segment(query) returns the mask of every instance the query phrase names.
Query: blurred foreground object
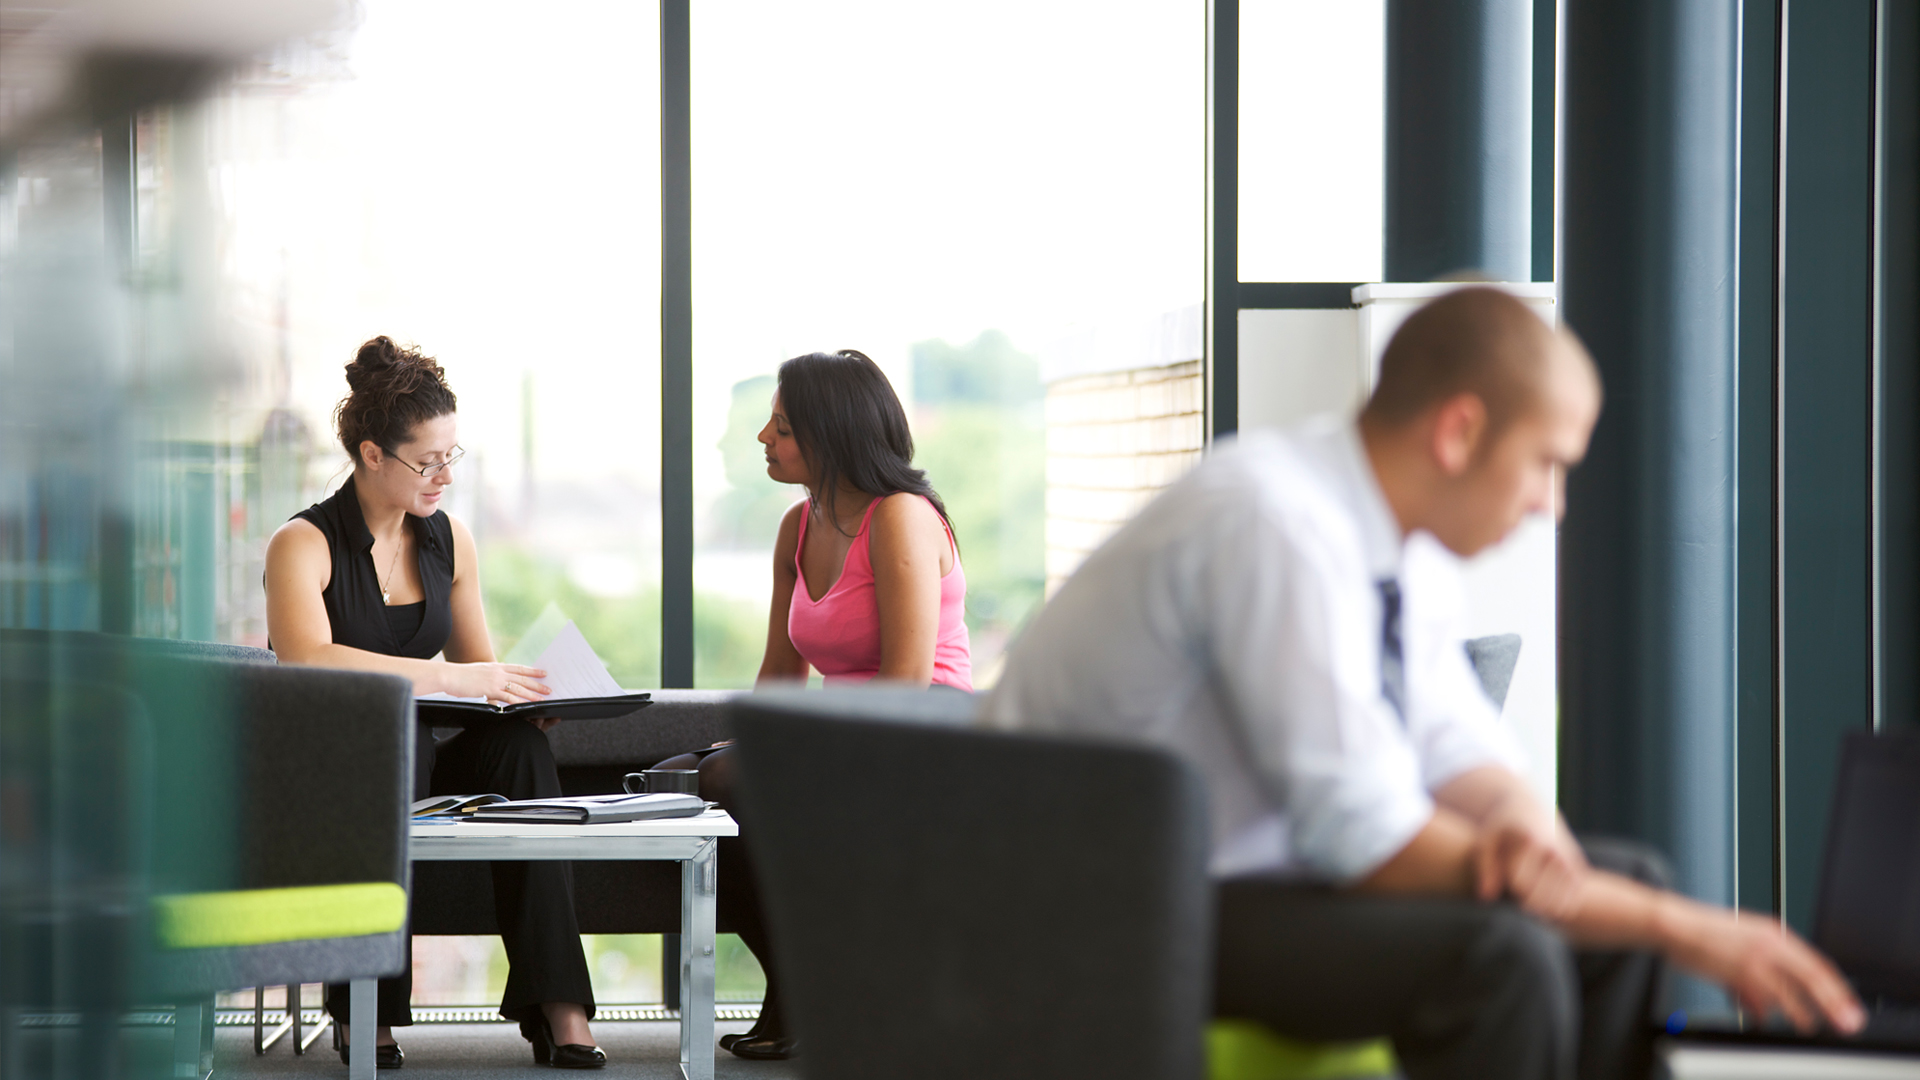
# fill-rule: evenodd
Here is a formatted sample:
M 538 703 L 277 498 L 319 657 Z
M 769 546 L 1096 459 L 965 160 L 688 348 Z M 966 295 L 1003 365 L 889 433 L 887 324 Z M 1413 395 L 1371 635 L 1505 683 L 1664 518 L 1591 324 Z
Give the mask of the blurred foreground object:
M 274 0 L 268 3 L 218 0 L 36 0 L 31 5 L 10 0 L 0 6 L 0 147 L 16 148 L 36 136 L 76 123 L 99 123 L 155 103 L 187 99 L 214 79 L 302 36 L 323 33 L 347 24 L 355 6 L 348 0 Z
M 190 897 L 274 885 L 276 858 L 321 876 L 294 884 L 404 883 L 404 839 L 395 871 L 347 873 L 344 862 L 311 861 L 310 842 L 284 827 L 310 800 L 272 775 L 258 742 L 291 712 L 265 707 L 262 685 L 299 677 L 277 669 L 190 657 L 191 646 L 129 637 L 210 639 L 238 631 L 246 570 L 230 551 L 259 492 L 248 480 L 299 456 L 299 433 L 253 420 L 269 413 L 223 323 L 206 105 L 197 100 L 223 80 L 270 81 L 351 21 L 352 5 L 335 0 L 77 0 L 0 4 L 0 680 L 0 1078 L 202 1075 L 203 994 L 252 979 L 241 952 L 265 945 L 156 949 L 155 897 Z M 167 1019 L 184 1005 L 178 1053 Z M 301 745 L 288 735 L 266 757 Z
M 411 784 L 412 696 L 406 680 L 362 673 L 278 667 L 264 651 L 195 643 L 15 629 L 0 632 L 0 942 L 0 1077 L 205 1075 L 213 993 L 233 987 L 379 977 L 406 967 L 406 806 Z M 133 1014 L 170 1014 L 173 1027 L 128 1024 Z

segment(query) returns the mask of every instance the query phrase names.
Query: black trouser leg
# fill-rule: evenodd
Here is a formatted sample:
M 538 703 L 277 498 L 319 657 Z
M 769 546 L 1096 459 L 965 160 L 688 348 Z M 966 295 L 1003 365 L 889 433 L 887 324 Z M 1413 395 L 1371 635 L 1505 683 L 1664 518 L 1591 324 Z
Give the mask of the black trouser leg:
M 1509 905 L 1483 905 L 1464 900 L 1392 898 L 1348 893 L 1256 876 L 1222 882 L 1219 889 L 1215 1014 L 1259 1021 L 1281 1034 L 1308 1041 L 1345 1041 L 1390 1036 L 1407 1079 L 1564 1080 L 1572 1075 L 1577 1010 L 1572 957 L 1557 934 Z
M 767 933 L 755 875 L 744 838 L 737 837 L 718 840 L 718 894 L 716 900 L 718 918 L 732 929 L 760 964 L 768 980 L 759 1018 L 752 1030 L 754 1035 L 775 1038 L 785 1035 L 775 974 L 775 962 Z M 737 772 L 731 746 L 706 754 L 682 754 L 652 766 L 657 769 L 700 769 L 700 796 L 717 804 L 739 819 L 735 790 Z
M 1651 953 L 1574 953 L 1559 934 L 1510 905 L 1358 895 L 1271 878 L 1251 877 L 1220 883 L 1215 1014 L 1257 1020 L 1285 1035 L 1315 1042 L 1390 1037 L 1408 1080 L 1466 1077 L 1622 1080 L 1645 1077 L 1651 1050 L 1651 1020 L 1662 980 L 1662 965 Z M 1642 849 L 1598 842 L 1588 846 L 1594 865 L 1660 884 L 1658 862 Z
M 574 903 L 570 862 L 520 861 L 491 863 L 497 919 L 510 966 L 500 1010 L 502 1016 L 525 1023 L 538 1021 L 541 1003 L 570 1002 L 582 1004 L 591 1019 L 595 1005 Z M 433 775 L 434 794 L 498 793 L 513 799 L 556 797 L 562 794 L 547 734 L 523 719 L 504 718 L 468 728 L 439 747 L 439 763 Z
M 1579 1080 L 1611 1080 L 1618 1077 L 1645 1077 L 1650 1073 L 1657 1022 L 1666 1000 L 1666 973 L 1663 961 L 1656 953 L 1634 950 L 1576 952 L 1583 1009 L 1578 1071 Z M 1591 865 L 1660 889 L 1670 887 L 1671 874 L 1664 861 L 1650 848 L 1629 842 L 1598 838 L 1583 838 L 1582 843 Z
M 378 980 L 376 1023 L 381 1026 L 411 1026 L 410 998 L 411 992 L 411 966 L 399 975 Z M 413 797 L 416 801 L 431 794 L 430 778 L 436 765 L 436 747 L 431 727 L 420 723 L 416 728 Z M 328 984 L 323 992 L 326 1010 L 340 1024 L 351 1024 L 350 984 Z M 407 933 L 407 955 L 411 956 L 411 929 Z

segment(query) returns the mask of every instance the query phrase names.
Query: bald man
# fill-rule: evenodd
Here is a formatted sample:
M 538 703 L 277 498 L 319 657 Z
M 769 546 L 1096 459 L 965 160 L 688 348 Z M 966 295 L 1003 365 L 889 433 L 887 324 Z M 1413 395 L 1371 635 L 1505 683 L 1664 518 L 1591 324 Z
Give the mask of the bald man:
M 1530 514 L 1559 514 L 1557 478 L 1582 458 L 1602 401 L 1597 374 L 1583 348 L 1498 289 L 1468 287 L 1432 302 L 1405 322 L 1384 354 L 1378 387 L 1357 422 L 1250 436 L 1219 452 L 1158 498 L 1091 556 L 1019 638 L 982 716 L 993 727 L 1126 738 L 1169 748 L 1198 766 L 1209 787 L 1218 900 L 1215 1009 L 1308 1041 L 1390 1037 L 1408 1079 L 1645 1076 L 1663 959 L 1726 986 L 1750 1011 L 1853 1032 L 1864 1014 L 1834 966 L 1771 918 L 1707 907 L 1665 890 L 1657 857 L 1624 845 L 1578 844 L 1558 814 L 1525 783 L 1522 754 L 1479 685 L 1463 650 L 1463 594 L 1457 562 L 1498 542 Z

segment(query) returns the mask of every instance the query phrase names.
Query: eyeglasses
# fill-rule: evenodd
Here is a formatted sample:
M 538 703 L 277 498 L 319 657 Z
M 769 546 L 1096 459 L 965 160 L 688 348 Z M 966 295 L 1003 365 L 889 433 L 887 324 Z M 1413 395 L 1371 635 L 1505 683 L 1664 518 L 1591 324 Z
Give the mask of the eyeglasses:
M 394 460 L 414 471 L 424 478 L 430 479 L 461 460 L 465 455 L 466 451 L 457 445 L 453 449 L 452 454 L 446 461 L 421 467 L 413 465 L 395 455 L 391 455 Z

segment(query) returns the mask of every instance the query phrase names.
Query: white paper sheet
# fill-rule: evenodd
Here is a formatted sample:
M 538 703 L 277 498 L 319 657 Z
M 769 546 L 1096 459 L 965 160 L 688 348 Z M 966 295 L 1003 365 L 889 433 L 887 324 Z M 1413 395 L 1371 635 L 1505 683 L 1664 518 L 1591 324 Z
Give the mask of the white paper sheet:
M 536 657 L 525 658 L 525 651 L 518 646 L 505 662 L 542 669 L 548 673 L 543 681 L 551 690 L 550 698 L 585 698 L 623 695 L 630 692 L 617 685 L 602 662 L 573 622 L 564 618 L 555 605 L 550 604 L 522 639 L 523 646 L 529 639 L 542 638 L 549 639 Z M 443 693 L 421 695 L 422 700 L 485 702 L 483 697 L 459 698 Z
M 536 666 L 538 658 L 565 627 L 569 621 L 557 604 L 550 601 L 509 652 L 501 658 L 502 662 L 519 665 Z
M 614 680 L 573 622 L 569 620 L 531 666 L 545 670 L 548 674 L 543 681 L 551 689 L 553 698 L 579 698 L 617 696 L 626 692 Z

